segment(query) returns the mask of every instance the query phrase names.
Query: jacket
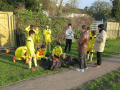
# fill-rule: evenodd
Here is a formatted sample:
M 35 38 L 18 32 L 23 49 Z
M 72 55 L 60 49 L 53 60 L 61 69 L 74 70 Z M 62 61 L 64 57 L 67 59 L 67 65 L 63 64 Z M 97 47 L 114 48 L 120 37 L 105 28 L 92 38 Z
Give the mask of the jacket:
M 25 28 L 25 29 L 27 33 L 29 38 L 29 36 L 30 26 L 29 26 Z M 35 34 L 33 38 L 32 36 L 32 39 L 34 43 L 35 44 L 36 44 L 35 41 Z M 36 30 L 33 29 L 33 30 L 36 34 Z
M 98 52 L 103 52 L 104 50 L 106 39 L 107 35 L 105 31 L 103 29 L 102 31 L 98 33 L 97 37 L 96 37 L 93 49 L 94 50 Z
M 81 34 L 80 39 L 77 40 L 78 45 L 77 52 L 82 54 L 86 54 L 87 52 L 88 43 L 90 39 L 89 33 L 86 31 L 82 33 Z
M 74 31 L 71 29 L 72 30 L 68 30 L 70 29 L 66 30 L 66 34 L 64 35 L 66 35 L 66 39 L 71 39 L 71 41 L 74 35 Z

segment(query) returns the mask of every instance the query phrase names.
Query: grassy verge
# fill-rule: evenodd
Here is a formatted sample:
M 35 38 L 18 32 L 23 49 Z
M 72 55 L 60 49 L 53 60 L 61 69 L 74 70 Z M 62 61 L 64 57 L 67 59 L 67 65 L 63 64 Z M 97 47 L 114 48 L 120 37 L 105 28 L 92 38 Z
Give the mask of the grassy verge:
M 16 63 L 13 63 L 13 55 L 9 55 L 11 56 L 0 56 L 0 86 L 5 86 L 10 84 L 15 83 L 22 80 L 27 79 L 34 78 L 32 77 L 42 76 L 48 74 L 59 72 L 60 71 L 56 71 L 44 70 L 44 69 L 40 67 L 36 68 L 36 71 L 34 72 L 29 71 L 28 69 L 28 65 L 27 65 L 22 61 L 16 61 Z M 115 39 L 117 40 L 110 40 L 106 42 L 106 45 L 105 50 L 103 54 L 103 58 L 109 57 L 120 53 L 120 39 Z M 78 53 L 76 52 L 78 44 L 77 43 L 73 43 L 72 45 L 71 52 L 70 54 L 66 54 L 68 55 L 66 56 L 71 55 L 74 57 L 78 57 Z M 95 62 L 96 58 L 96 54 L 95 56 L 96 53 L 94 53 L 94 57 L 93 59 Z M 64 48 L 65 44 L 61 44 L 61 45 L 63 49 L 64 52 Z M 67 70 L 66 68 L 62 68 L 61 71 L 66 70 Z M 53 47 L 56 45 L 52 44 L 52 48 Z M 40 62 L 41 61 L 38 61 L 38 65 Z M 34 68 L 34 64 L 33 62 L 33 66 Z
M 75 90 L 120 90 L 120 70 L 116 70 L 118 71 L 115 71 L 111 73 L 110 73 L 104 77 L 97 79 L 91 82 L 90 82 L 83 87 L 79 87 L 76 89 L 72 89 Z

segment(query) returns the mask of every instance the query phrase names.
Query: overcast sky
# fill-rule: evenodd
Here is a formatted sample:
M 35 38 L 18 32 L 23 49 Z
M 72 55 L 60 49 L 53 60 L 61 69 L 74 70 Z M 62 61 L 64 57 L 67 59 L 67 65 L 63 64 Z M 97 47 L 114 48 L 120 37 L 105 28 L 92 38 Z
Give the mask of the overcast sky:
M 87 5 L 88 7 L 91 6 L 94 1 L 97 1 L 95 0 L 78 0 L 79 6 L 78 4 L 78 8 L 84 9 Z M 69 0 L 62 0 L 65 2 L 63 3 L 69 2 Z M 104 0 L 102 1 L 111 2 L 110 0 L 109 0 Z

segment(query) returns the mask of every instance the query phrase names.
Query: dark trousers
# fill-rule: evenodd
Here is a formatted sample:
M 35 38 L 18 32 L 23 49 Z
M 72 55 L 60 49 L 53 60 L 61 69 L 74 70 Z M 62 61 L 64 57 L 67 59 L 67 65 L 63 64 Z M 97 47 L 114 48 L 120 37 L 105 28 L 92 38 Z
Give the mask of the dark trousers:
M 69 53 L 71 49 L 72 39 L 66 39 L 66 42 L 65 51 L 65 53 L 69 44 Z
M 87 68 L 86 55 L 87 54 L 83 54 L 79 53 L 79 61 L 80 69 L 82 69 Z
M 102 61 L 102 52 L 97 52 L 97 64 L 100 65 L 101 65 Z

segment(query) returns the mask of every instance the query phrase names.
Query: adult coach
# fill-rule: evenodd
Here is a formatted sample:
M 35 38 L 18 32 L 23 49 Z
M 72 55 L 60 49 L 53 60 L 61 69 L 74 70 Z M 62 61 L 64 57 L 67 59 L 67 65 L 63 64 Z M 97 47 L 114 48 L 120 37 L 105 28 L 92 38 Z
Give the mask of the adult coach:
M 98 24 L 98 29 L 99 33 L 98 33 L 96 38 L 95 41 L 94 45 L 93 50 L 97 51 L 97 62 L 96 67 L 100 67 L 102 62 L 102 53 L 104 50 L 106 40 L 107 34 L 106 36 L 106 31 L 104 30 L 104 26 L 105 25 L 101 24 L 99 26 Z
M 89 33 L 86 29 L 86 27 L 87 26 L 83 25 L 82 26 L 81 33 L 82 31 L 80 38 L 81 39 L 76 40 L 78 44 L 77 52 L 79 53 L 79 63 L 80 67 L 77 69 L 75 70 L 79 71 L 84 72 L 84 69 L 88 69 L 87 66 L 86 56 L 87 52 L 88 43 L 90 39 Z

